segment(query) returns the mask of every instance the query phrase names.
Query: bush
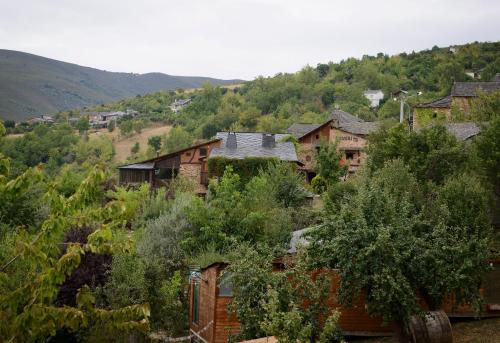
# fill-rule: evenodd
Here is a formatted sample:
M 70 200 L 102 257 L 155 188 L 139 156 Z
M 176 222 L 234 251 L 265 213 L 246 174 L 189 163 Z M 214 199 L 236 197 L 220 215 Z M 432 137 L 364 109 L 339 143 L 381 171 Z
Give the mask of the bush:
M 249 157 L 242 159 L 231 159 L 223 157 L 208 158 L 208 167 L 209 173 L 211 177 L 220 177 L 224 174 L 226 167 L 230 165 L 233 169 L 234 173 L 238 174 L 243 183 L 248 182 L 252 177 L 257 175 L 261 170 L 266 169 L 271 162 L 278 162 L 277 158 L 267 158 Z

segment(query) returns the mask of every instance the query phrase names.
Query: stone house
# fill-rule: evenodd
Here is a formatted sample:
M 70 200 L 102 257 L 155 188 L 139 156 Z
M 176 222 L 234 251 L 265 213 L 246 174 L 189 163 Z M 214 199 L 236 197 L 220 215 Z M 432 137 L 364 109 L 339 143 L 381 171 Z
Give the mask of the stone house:
M 284 161 L 299 163 L 294 144 L 290 142 L 281 142 L 288 134 L 218 132 L 215 139 L 186 148 L 175 152 L 140 162 L 119 166 L 119 183 L 133 186 L 145 182 L 150 183 L 153 188 L 167 186 L 177 175 L 181 175 L 193 181 L 196 185 L 196 193 L 202 195 L 206 194 L 209 179 L 208 160 L 213 157 L 222 157 L 230 159 L 243 159 L 248 157 L 267 158 L 275 158 Z
M 416 129 L 432 124 L 441 124 L 465 118 L 470 115 L 472 101 L 477 97 L 480 92 L 491 93 L 491 92 L 500 91 L 500 74 L 498 73 L 492 81 L 484 82 L 455 82 L 449 95 L 431 102 L 418 105 L 413 109 L 413 128 Z M 458 115 L 462 118 L 453 118 Z
M 208 182 L 208 172 L 206 158 L 214 148 L 218 147 L 221 143 L 221 139 L 214 139 L 209 141 L 194 145 L 184 149 L 147 160 L 118 167 L 119 171 L 119 183 L 134 186 L 146 182 L 150 183 L 152 188 L 156 188 L 166 186 L 178 175 L 184 176 L 192 180 L 196 185 L 196 193 L 201 195 L 206 193 Z
M 334 110 L 328 120 L 322 124 L 294 124 L 286 130 L 299 141 L 300 145 L 298 153 L 300 162 L 304 165 L 301 169 L 306 173 L 309 182 L 316 175 L 315 170 L 315 161 L 314 157 L 317 152 L 322 141 L 329 143 L 337 142 L 337 149 L 342 153 L 343 157 L 341 163 L 348 163 L 348 174 L 354 174 L 357 170 L 364 162 L 366 158 L 367 135 L 379 128 L 379 122 L 366 122 L 361 119 L 341 110 Z

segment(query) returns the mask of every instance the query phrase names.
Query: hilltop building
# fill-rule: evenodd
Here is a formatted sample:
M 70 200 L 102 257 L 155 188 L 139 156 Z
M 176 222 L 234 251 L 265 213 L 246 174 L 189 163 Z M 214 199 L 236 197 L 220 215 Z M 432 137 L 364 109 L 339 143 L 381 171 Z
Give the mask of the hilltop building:
M 471 102 L 477 97 L 480 92 L 490 93 L 500 91 L 500 74 L 497 74 L 492 81 L 484 82 L 455 82 L 449 95 L 431 102 L 418 105 L 413 109 L 413 128 L 416 129 L 424 127 L 431 124 L 443 124 L 454 120 L 452 112 L 459 113 L 461 117 L 466 117 L 470 115 L 471 109 Z
M 170 109 L 171 109 L 173 113 L 177 113 L 183 108 L 187 106 L 192 100 L 192 98 L 188 98 L 186 99 L 177 99 L 170 105 Z
M 380 102 L 384 97 L 384 94 L 382 90 L 378 89 L 379 90 L 368 90 L 364 91 L 364 95 L 370 102 L 370 107 L 374 108 L 379 106 Z
M 377 122 L 366 122 L 359 118 L 341 110 L 334 110 L 328 120 L 321 124 L 294 124 L 286 130 L 300 142 L 299 154 L 299 160 L 304 166 L 300 168 L 306 173 L 309 182 L 316 175 L 315 168 L 315 155 L 322 141 L 326 143 L 332 143 L 337 142 L 337 148 L 343 155 L 341 162 L 348 164 L 348 174 L 354 174 L 364 162 L 366 157 L 367 136 L 372 132 L 376 131 L 381 124 Z
M 37 124 L 51 124 L 55 122 L 55 121 L 52 116 L 46 115 L 40 115 L 39 117 L 35 117 L 30 119 L 27 121 L 30 125 Z

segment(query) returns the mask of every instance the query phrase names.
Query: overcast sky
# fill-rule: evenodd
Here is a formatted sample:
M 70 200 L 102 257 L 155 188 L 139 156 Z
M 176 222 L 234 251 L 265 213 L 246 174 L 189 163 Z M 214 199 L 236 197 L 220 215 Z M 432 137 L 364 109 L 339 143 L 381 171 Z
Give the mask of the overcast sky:
M 105 70 L 142 73 L 155 71 L 176 75 L 191 75 L 251 79 L 259 75 L 270 76 L 280 72 L 295 72 L 307 64 L 315 66 L 318 62 L 338 61 L 351 56 L 360 57 L 364 54 L 395 53 L 476 41 L 500 41 L 500 0 L 417 0 L 413 1 L 373 0 L 358 1 L 348 0 L 174 0 L 0 0 L 0 48 L 22 51 Z

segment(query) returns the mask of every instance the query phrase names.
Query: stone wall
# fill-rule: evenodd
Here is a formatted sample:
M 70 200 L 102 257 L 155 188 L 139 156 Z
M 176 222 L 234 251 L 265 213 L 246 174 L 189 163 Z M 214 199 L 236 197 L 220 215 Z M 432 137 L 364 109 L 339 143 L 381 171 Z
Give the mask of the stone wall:
M 193 181 L 196 186 L 195 191 L 197 193 L 202 194 L 206 193 L 207 189 L 205 186 L 200 183 L 201 181 L 201 170 L 202 166 L 200 163 L 194 164 L 195 163 L 190 164 L 184 163 L 186 164 L 181 164 L 179 170 L 179 175 L 180 175 L 189 179 Z

